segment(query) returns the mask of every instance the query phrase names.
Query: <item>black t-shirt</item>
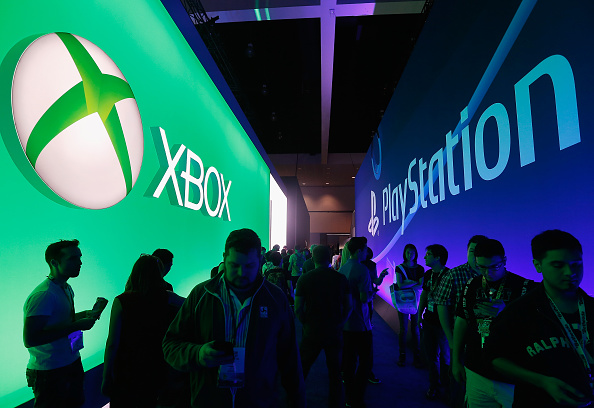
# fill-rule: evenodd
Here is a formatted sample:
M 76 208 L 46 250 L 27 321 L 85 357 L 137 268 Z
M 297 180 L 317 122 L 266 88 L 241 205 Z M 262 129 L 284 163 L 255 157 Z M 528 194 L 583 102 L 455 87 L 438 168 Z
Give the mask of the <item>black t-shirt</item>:
M 505 358 L 526 369 L 543 375 L 557 378 L 577 389 L 583 394 L 591 396 L 592 392 L 582 361 L 571 345 L 561 324 L 552 309 L 543 285 L 539 284 L 535 289 L 513 302 L 501 312 L 492 325 L 492 332 L 485 344 L 485 353 L 488 359 Z M 555 408 L 560 407 L 545 390 L 527 383 L 517 382 L 515 390 L 513 408 Z M 594 300 L 579 289 L 579 293 L 583 298 L 585 303 L 588 338 L 586 350 L 594 356 L 594 329 L 591 321 L 594 314 Z M 572 327 L 579 341 L 581 338 L 581 331 L 579 313 L 563 314 L 566 320 Z
M 296 296 L 300 296 L 304 298 L 305 308 L 303 319 L 304 335 L 321 336 L 319 337 L 341 335 L 342 331 L 342 309 L 345 296 L 350 296 L 349 285 L 348 281 L 345 276 L 331 268 L 322 267 L 315 269 L 300 277 L 297 283 Z
M 484 356 L 481 336 L 479 332 L 479 326 L 483 324 L 490 326 L 490 321 L 493 320 L 477 314 L 476 305 L 488 296 L 490 291 L 494 301 L 501 292 L 499 299 L 503 300 L 506 306 L 512 301 L 520 297 L 533 287 L 534 282 L 512 273 L 508 271 L 505 277 L 496 282 L 488 282 L 484 281 L 482 276 L 473 277 L 466 285 L 456 309 L 456 315 L 465 319 L 468 324 L 465 337 L 466 351 L 465 366 L 469 369 L 483 376 L 495 380 L 502 381 L 505 379 L 492 368 L 491 364 L 487 364 L 484 360 Z
M 400 274 L 401 280 L 406 280 L 404 279 L 416 281 L 420 280 L 424 275 L 424 269 L 421 265 L 417 265 L 413 267 L 406 266 L 401 264 L 395 268 L 395 273 Z M 401 267 L 404 268 L 405 278 L 402 277 Z

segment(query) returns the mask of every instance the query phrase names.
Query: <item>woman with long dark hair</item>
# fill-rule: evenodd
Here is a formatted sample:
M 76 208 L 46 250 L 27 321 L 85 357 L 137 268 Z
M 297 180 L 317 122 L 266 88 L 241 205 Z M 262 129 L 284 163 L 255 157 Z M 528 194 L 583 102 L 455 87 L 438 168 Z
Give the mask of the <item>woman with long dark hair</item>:
M 418 252 L 415 246 L 409 243 L 405 245 L 403 252 L 403 262 L 394 269 L 396 284 L 398 289 L 411 289 L 416 290 L 421 288 L 424 274 L 424 268 L 417 264 Z M 398 366 L 404 366 L 406 361 L 406 342 L 409 320 L 411 328 L 413 355 L 413 363 L 416 367 L 420 367 L 422 363 L 420 356 L 419 341 L 418 318 L 417 314 L 404 314 L 399 311 L 398 314 L 400 327 L 399 338 L 399 355 Z
M 106 345 L 102 392 L 111 398 L 110 406 L 114 408 L 125 407 L 151 408 L 157 406 L 158 401 L 167 397 L 169 379 L 171 375 L 169 366 L 165 363 L 161 344 L 166 331 L 181 305 L 184 299 L 166 289 L 166 284 L 162 277 L 163 265 L 157 257 L 150 255 L 142 255 L 135 263 L 125 287 L 125 292 L 115 298 L 112 307 L 108 339 Z

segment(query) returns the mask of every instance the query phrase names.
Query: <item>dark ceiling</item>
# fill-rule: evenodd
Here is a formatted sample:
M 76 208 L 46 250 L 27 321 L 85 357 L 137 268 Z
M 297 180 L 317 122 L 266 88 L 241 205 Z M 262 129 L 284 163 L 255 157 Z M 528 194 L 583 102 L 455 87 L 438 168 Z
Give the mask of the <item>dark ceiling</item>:
M 328 7 L 319 2 L 308 5 L 274 8 L 272 1 L 264 2 L 241 0 L 202 1 L 207 20 L 220 16 L 220 20 L 197 26 L 200 32 L 265 149 L 268 154 L 293 153 L 323 154 L 323 141 L 325 136 L 329 153 L 362 153 L 366 152 L 421 30 L 432 2 L 403 2 L 399 1 L 371 3 L 374 15 L 340 16 L 352 10 L 330 0 L 331 14 L 335 13 L 334 48 L 331 89 L 332 101 L 323 102 L 321 97 L 324 84 L 322 69 L 322 37 L 321 18 L 298 18 L 314 9 Z M 405 3 L 416 3 L 417 12 L 391 14 L 389 5 L 400 6 Z M 247 10 L 264 17 L 261 21 L 241 21 Z M 330 112 L 329 131 L 324 135 L 322 119 L 324 109 Z M 273 19 L 282 13 L 291 13 L 295 18 Z M 250 8 L 251 3 L 266 3 L 268 8 Z M 193 4 L 198 0 L 185 0 Z

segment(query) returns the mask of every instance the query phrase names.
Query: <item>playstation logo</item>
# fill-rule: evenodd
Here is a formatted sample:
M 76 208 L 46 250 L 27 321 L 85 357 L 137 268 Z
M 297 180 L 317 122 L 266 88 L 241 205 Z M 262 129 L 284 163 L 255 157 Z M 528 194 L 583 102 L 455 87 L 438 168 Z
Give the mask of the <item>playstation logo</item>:
M 381 151 L 381 142 L 379 134 L 379 131 L 377 131 L 374 136 L 371 146 L 371 164 L 373 173 L 376 180 L 379 180 L 381 175 L 381 162 L 382 158 Z
M 371 217 L 368 226 L 368 232 L 371 233 L 372 237 L 373 237 L 377 234 L 379 235 L 378 229 L 379 225 L 379 219 L 376 215 L 377 211 L 376 201 L 376 197 L 374 192 L 375 191 L 371 190 Z

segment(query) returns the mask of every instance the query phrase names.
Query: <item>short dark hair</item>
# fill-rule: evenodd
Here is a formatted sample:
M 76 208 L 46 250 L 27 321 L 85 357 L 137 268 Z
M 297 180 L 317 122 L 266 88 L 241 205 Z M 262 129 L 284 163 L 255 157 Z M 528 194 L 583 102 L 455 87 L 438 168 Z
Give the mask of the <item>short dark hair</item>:
M 272 249 L 274 251 L 278 251 L 280 250 L 280 246 L 279 244 L 275 244 Z
M 358 250 L 362 250 L 367 244 L 367 238 L 365 237 L 352 237 L 347 243 L 346 245 L 349 252 L 351 256 Z
M 558 229 L 547 230 L 537 235 L 532 239 L 531 244 L 532 255 L 535 260 L 542 261 L 546 255 L 547 251 L 562 249 L 566 249 L 572 251 L 578 251 L 583 254 L 582 247 L 578 239 L 569 233 Z
M 295 252 L 297 252 L 301 251 L 302 247 L 301 249 L 301 245 L 297 244 L 294 247 Z
M 406 244 L 403 250 L 403 259 L 406 263 L 406 253 L 407 249 L 413 249 L 415 252 L 415 256 L 413 260 L 415 263 L 416 265 L 418 257 L 418 252 L 416 247 L 414 244 L 408 243 L 410 244 Z
M 426 247 L 426 251 L 430 251 L 434 257 L 439 258 L 440 264 L 443 266 L 445 266 L 447 262 L 448 258 L 448 252 L 446 248 L 442 245 L 438 244 L 433 244 Z
M 125 291 L 130 292 L 136 292 L 144 294 L 153 294 L 161 292 L 165 292 L 166 288 L 162 275 L 163 265 L 161 261 L 158 257 L 152 255 L 142 254 L 135 263 L 126 284 Z
M 320 245 L 316 245 L 312 253 L 312 257 L 314 264 L 319 265 L 328 265 L 331 261 L 332 257 L 330 248 L 328 246 Z
M 280 266 L 281 262 L 282 262 L 282 256 L 279 252 L 275 251 L 271 251 L 268 255 L 268 260 L 275 266 Z
M 163 264 L 167 264 L 172 263 L 173 259 L 174 256 L 172 252 L 166 249 L 159 248 L 154 251 L 152 255 L 160 259 L 163 263 Z
M 52 243 L 46 248 L 45 255 L 45 259 L 48 264 L 51 268 L 51 260 L 59 260 L 62 255 L 62 250 L 69 247 L 79 247 L 79 242 L 76 238 L 71 240 L 61 240 L 57 242 Z
M 259 255 L 261 248 L 261 241 L 257 234 L 251 229 L 243 228 L 244 229 L 235 230 L 230 233 L 226 241 L 225 246 L 225 254 L 228 253 L 230 248 L 235 248 L 235 250 L 244 254 L 248 254 L 254 248 Z
M 495 256 L 499 256 L 503 258 L 505 255 L 505 251 L 503 245 L 498 240 L 492 239 L 485 239 L 478 242 L 475 248 L 474 253 L 474 257 L 480 257 L 491 258 Z
M 483 235 L 475 235 L 471 237 L 467 244 L 467 249 L 469 248 L 472 243 L 477 244 L 480 242 L 488 239 L 489 238 Z

